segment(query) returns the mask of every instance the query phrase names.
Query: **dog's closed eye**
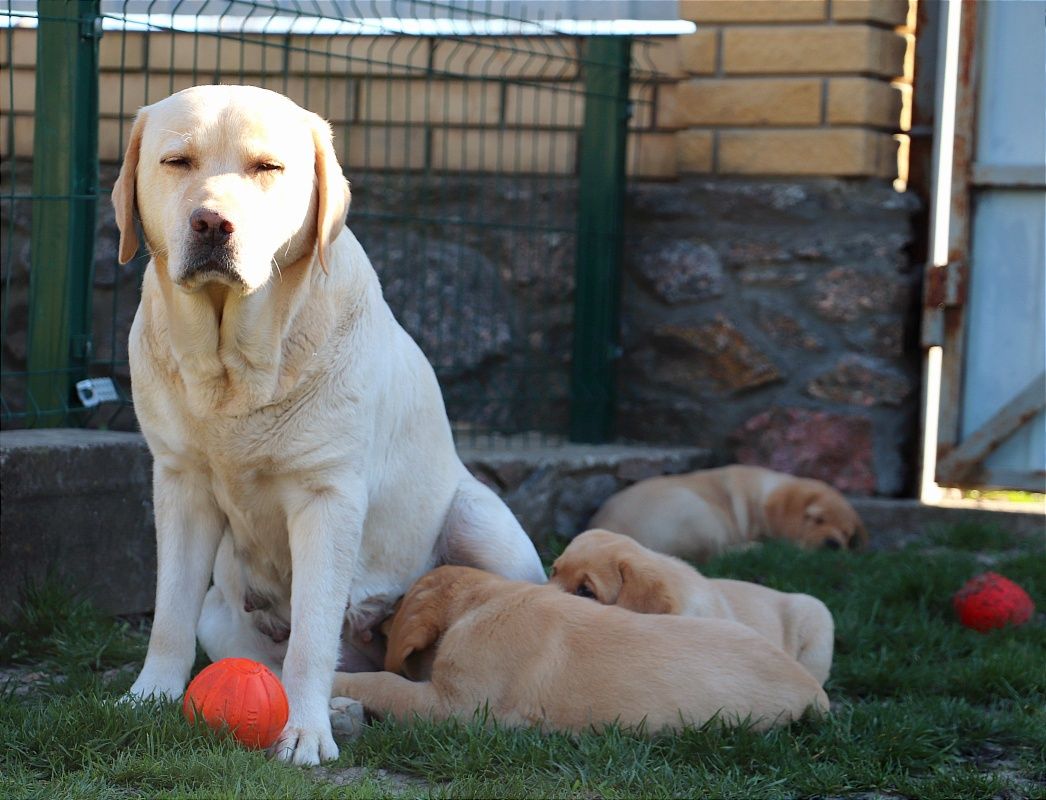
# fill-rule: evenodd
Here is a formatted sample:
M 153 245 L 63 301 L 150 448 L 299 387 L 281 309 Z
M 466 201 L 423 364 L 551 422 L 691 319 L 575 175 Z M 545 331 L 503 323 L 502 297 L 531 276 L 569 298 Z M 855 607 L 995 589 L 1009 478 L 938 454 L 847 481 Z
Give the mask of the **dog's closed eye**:
M 580 597 L 591 598 L 595 598 L 594 592 L 585 584 L 580 584 L 574 592 L 574 594 Z

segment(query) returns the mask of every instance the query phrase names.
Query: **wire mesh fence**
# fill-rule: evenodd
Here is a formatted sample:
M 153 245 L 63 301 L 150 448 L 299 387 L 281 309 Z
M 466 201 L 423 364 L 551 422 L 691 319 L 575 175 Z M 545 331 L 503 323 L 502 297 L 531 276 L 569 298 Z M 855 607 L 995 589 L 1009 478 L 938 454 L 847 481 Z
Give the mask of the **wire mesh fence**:
M 610 394 L 627 127 L 651 126 L 659 81 L 648 42 L 614 34 L 613 22 L 583 24 L 551 13 L 565 6 L 538 2 L 534 16 L 517 3 L 489 4 L 383 0 L 364 2 L 98 2 L 28 4 L 7 0 L 0 8 L 2 119 L 2 354 L 0 416 L 4 427 L 66 424 L 133 428 L 126 341 L 148 257 L 143 253 L 124 268 L 116 264 L 117 234 L 108 196 L 136 110 L 185 87 L 206 83 L 243 83 L 274 89 L 332 122 L 338 156 L 354 191 L 348 221 L 379 273 L 390 307 L 436 368 L 455 429 L 469 438 L 529 432 L 600 440 L 609 431 Z M 86 405 L 73 387 L 82 378 L 112 379 L 116 392 L 106 403 Z

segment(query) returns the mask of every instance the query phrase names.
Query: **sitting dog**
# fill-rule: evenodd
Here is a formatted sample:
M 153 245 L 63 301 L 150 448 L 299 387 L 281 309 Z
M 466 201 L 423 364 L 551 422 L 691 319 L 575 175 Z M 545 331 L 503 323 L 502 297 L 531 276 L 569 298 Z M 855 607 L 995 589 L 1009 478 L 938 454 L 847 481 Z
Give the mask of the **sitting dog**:
M 724 551 L 767 538 L 784 538 L 806 548 L 859 548 L 866 543 L 867 535 L 856 512 L 838 491 L 821 481 L 796 477 L 759 467 L 736 465 L 686 474 L 656 477 L 639 482 L 610 497 L 594 515 L 589 525 L 629 536 L 656 551 L 698 562 L 704 561 Z
M 577 536 L 553 564 L 551 582 L 569 593 L 644 614 L 673 614 L 694 617 L 733 620 L 752 628 L 796 659 L 822 686 L 829 675 L 833 652 L 834 623 L 830 610 L 819 600 L 806 594 L 781 592 L 749 582 L 723 579 L 709 579 L 679 559 L 651 551 L 629 537 L 595 528 Z
M 221 85 L 189 88 L 140 110 L 130 133 L 123 165 L 112 194 L 120 236 L 120 261 L 128 262 L 138 250 L 137 216 L 151 255 L 128 345 L 135 410 L 154 460 L 153 481 L 158 571 L 154 621 L 145 662 L 130 695 L 178 698 L 187 684 L 199 641 L 212 660 L 234 655 L 262 661 L 280 674 L 289 699 L 290 718 L 274 748 L 281 759 L 304 765 L 337 758 L 328 709 L 334 669 L 379 667 L 383 659 L 367 643 L 367 632 L 416 579 L 440 562 L 464 563 L 501 572 L 510 577 L 544 583 L 544 571 L 533 545 L 503 502 L 468 472 L 457 455 L 436 376 L 423 354 L 392 315 L 364 249 L 345 225 L 350 196 L 327 122 L 279 94 L 258 87 Z
M 385 673 L 336 673 L 333 694 L 354 698 L 375 716 L 393 715 L 403 719 L 415 714 L 435 719 L 469 716 L 482 709 L 501 724 L 577 732 L 616 723 L 626 727 L 642 725 L 647 733 L 701 724 L 717 716 L 727 722 L 749 721 L 760 730 L 798 718 L 808 708 L 828 710 L 828 697 L 810 674 L 782 650 L 746 626 L 726 620 L 643 615 L 569 595 L 553 587 L 512 581 L 471 567 L 442 566 L 421 577 L 407 593 L 388 627 Z M 436 645 L 429 680 L 415 682 L 398 675 L 411 659 Z

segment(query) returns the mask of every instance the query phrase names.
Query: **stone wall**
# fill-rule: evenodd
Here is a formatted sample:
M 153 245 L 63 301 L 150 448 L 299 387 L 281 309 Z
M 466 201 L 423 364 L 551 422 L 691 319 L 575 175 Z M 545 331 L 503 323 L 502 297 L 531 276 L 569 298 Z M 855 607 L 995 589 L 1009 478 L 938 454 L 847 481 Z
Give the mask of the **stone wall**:
M 919 353 L 914 334 L 920 274 L 908 253 L 916 204 L 911 195 L 895 193 L 886 180 L 693 178 L 670 184 L 638 181 L 629 189 L 623 271 L 616 435 L 620 440 L 708 448 L 717 463 L 742 461 L 821 478 L 852 494 L 898 495 L 910 488 L 915 459 Z M 442 176 L 436 184 L 421 176 L 374 174 L 355 178 L 349 224 L 370 254 L 394 312 L 436 366 L 451 417 L 462 432 L 566 431 L 569 407 L 575 245 L 573 230 L 576 187 L 572 179 Z M 126 343 L 137 300 L 143 259 L 121 268 L 115 261 L 117 232 L 111 206 L 104 198 L 98 208 L 94 304 L 95 373 L 127 381 Z M 3 204 L 1 226 L 14 232 L 13 259 L 3 290 L 9 321 L 3 342 L 5 369 L 24 369 L 29 260 L 27 203 Z M 135 429 L 134 414 L 103 405 L 88 424 L 122 430 Z M 6 378 L 3 400 L 17 408 L 19 388 Z M 512 223 L 523 218 L 548 225 L 520 231 Z M 102 186 L 112 185 L 116 167 L 103 167 Z
M 617 433 L 623 438 L 711 447 L 720 462 L 752 463 L 827 480 L 850 494 L 896 494 L 908 488 L 912 477 L 919 388 L 915 324 L 920 272 L 909 255 L 917 203 L 910 194 L 897 194 L 886 180 L 759 180 L 693 177 L 674 184 L 640 184 L 630 192 L 622 304 L 622 356 L 619 369 Z

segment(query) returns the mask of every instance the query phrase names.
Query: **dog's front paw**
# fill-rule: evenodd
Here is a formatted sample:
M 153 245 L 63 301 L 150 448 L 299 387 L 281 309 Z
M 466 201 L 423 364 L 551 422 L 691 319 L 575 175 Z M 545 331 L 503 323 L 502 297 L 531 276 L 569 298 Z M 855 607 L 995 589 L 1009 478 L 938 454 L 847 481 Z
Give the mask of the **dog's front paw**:
M 322 762 L 336 759 L 340 753 L 332 735 L 329 720 L 325 726 L 305 727 L 289 723 L 273 746 L 273 751 L 277 759 L 300 766 L 313 766 Z
M 125 695 L 120 699 L 125 702 L 139 702 L 143 700 L 155 699 L 169 701 L 177 701 L 182 695 L 185 688 L 185 682 L 171 676 L 157 676 L 149 674 L 143 671 Z

